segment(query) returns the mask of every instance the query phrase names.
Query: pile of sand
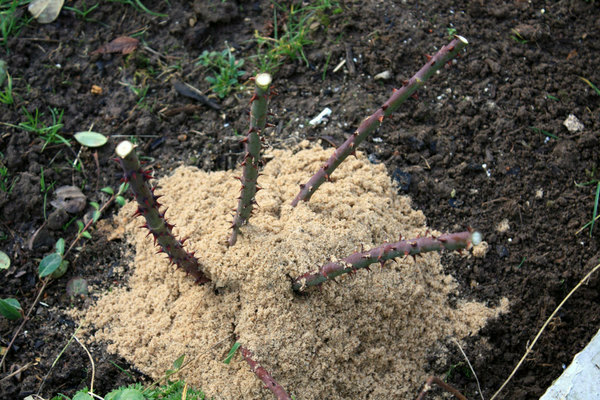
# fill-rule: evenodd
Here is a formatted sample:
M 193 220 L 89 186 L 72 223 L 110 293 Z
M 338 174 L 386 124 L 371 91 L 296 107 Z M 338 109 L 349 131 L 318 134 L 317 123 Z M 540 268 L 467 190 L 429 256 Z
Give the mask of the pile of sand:
M 426 231 L 424 215 L 410 208 L 409 198 L 398 196 L 382 164 L 372 165 L 362 156 L 347 159 L 332 177 L 335 183 L 325 183 L 308 203 L 293 208 L 289 205 L 301 184 L 327 159 L 331 152 L 306 147 L 295 155 L 288 151 L 274 151 L 258 182 L 264 189 L 256 195 L 260 207 L 232 249 L 226 246 L 232 210 L 236 205 L 240 187 L 234 172 L 207 173 L 191 167 L 181 168 L 159 182 L 162 203 L 169 207 L 167 215 L 179 237 L 189 236 L 188 249 L 195 251 L 214 283 L 199 287 L 183 273 L 168 266 L 165 256 L 155 256 L 156 250 L 146 232 L 137 228 L 141 220 L 130 220 L 136 205 L 125 206 L 119 217 L 136 246 L 134 271 L 127 287 L 105 294 L 84 318 L 96 327 L 95 340 L 109 342 L 109 350 L 123 356 L 147 374 L 159 378 L 182 353 L 194 363 L 182 372 L 184 379 L 217 399 L 268 399 L 272 397 L 238 354 L 229 365 L 222 362 L 236 338 L 270 371 L 275 379 L 298 399 L 413 398 L 426 378 L 422 365 L 436 341 L 450 337 L 459 339 L 477 332 L 489 318 L 501 311 L 476 303 L 459 303 L 455 309 L 448 305 L 448 297 L 457 287 L 453 278 L 442 273 L 439 254 L 427 254 L 416 263 L 410 258 L 374 268 L 374 272 L 359 271 L 354 278 L 339 278 L 340 284 L 329 283 L 303 297 L 292 293 L 290 279 L 310 270 L 334 257 L 339 258 L 400 237 L 414 237 Z

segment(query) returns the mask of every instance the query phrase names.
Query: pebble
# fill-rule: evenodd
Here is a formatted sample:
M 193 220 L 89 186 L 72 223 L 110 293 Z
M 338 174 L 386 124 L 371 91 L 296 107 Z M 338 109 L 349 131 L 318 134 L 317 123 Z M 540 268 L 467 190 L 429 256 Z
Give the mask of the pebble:
M 387 70 L 382 72 L 381 72 L 374 76 L 374 80 L 389 80 L 392 76 L 392 75 L 391 71 Z
M 569 114 L 568 118 L 562 124 L 566 127 L 568 131 L 572 133 L 581 131 L 584 129 L 584 125 L 578 119 L 574 114 Z

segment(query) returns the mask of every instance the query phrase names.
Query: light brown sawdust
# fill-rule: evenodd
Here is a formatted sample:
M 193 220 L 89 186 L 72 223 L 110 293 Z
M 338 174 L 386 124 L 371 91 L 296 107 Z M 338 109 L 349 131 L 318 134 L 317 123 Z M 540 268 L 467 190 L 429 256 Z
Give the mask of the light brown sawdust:
M 410 258 L 374 268 L 374 272 L 359 271 L 354 278 L 343 278 L 303 297 L 292 293 L 290 278 L 314 269 L 331 258 L 341 258 L 353 252 L 402 237 L 412 237 L 425 232 L 425 216 L 411 208 L 408 198 L 398 196 L 382 164 L 372 165 L 362 156 L 347 159 L 333 175 L 334 183 L 325 183 L 309 202 L 293 208 L 289 205 L 298 188 L 332 153 L 303 144 L 303 149 L 294 154 L 288 151 L 275 151 L 258 182 L 264 189 L 257 194 L 258 210 L 232 249 L 226 246 L 232 213 L 239 191 L 238 172 L 206 172 L 184 166 L 159 182 L 164 204 L 170 208 L 167 215 L 181 237 L 189 236 L 188 247 L 198 255 L 214 283 L 199 287 L 183 273 L 168 266 L 165 256 L 156 256 L 152 242 L 130 217 L 136 205 L 125 206 L 119 217 L 136 246 L 135 268 L 127 287 L 104 295 L 84 318 L 98 329 L 93 339 L 110 343 L 109 350 L 119 354 L 156 379 L 161 376 L 182 353 L 194 362 L 182 372 L 184 379 L 218 399 L 268 399 L 272 397 L 238 354 L 229 366 L 222 362 L 236 338 L 248 349 L 296 399 L 413 398 L 427 376 L 422 369 L 427 353 L 438 340 L 452 337 L 459 339 L 477 332 L 489 317 L 497 315 L 505 306 L 493 310 L 482 304 L 464 302 L 453 308 L 448 305 L 448 294 L 456 294 L 457 286 L 453 278 L 443 274 L 439 254 L 427 254 L 416 263 Z

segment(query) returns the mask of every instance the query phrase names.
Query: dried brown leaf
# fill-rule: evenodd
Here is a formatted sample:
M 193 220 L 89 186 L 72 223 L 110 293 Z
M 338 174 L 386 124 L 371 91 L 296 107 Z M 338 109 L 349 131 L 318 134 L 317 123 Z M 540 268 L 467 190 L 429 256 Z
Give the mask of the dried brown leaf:
M 128 54 L 132 52 L 137 48 L 139 44 L 139 40 L 135 38 L 125 36 L 121 36 L 102 46 L 93 52 L 92 54 L 121 53 L 124 55 Z

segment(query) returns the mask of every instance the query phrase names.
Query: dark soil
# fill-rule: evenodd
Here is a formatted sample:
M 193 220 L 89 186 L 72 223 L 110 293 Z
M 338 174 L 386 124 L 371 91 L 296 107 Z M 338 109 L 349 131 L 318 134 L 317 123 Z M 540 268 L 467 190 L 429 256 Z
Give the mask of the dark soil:
M 379 1 L 340 1 L 342 13 L 323 13 L 310 36 L 314 42 L 305 48 L 307 60 L 287 60 L 275 76 L 278 95 L 271 102 L 276 127 L 268 137 L 271 147 L 288 147 L 304 138 L 338 144 L 426 61 L 425 55 L 448 43 L 448 27 L 470 40 L 465 54 L 436 77 L 360 148 L 375 162 L 384 162 L 400 187 L 427 216 L 429 226 L 446 232 L 471 226 L 481 230 L 491 249 L 485 258 L 468 261 L 447 256 L 448 271 L 460 281 L 462 296 L 495 303 L 504 295 L 511 299 L 511 310 L 468 341 L 465 349 L 488 399 L 509 374 L 540 327 L 563 298 L 600 259 L 597 229 L 577 232 L 592 216 L 596 185 L 576 186 L 600 178 L 597 173 L 600 126 L 600 95 L 578 77 L 600 84 L 600 11 L 595 1 Z M 0 297 L 16 297 L 27 311 L 40 288 L 36 265 L 61 236 L 69 243 L 78 231 L 72 218 L 82 218 L 92 207 L 73 215 L 60 214 L 50 206 L 55 188 L 66 185 L 80 186 L 89 201 L 104 202 L 108 197 L 98 189 L 117 186 L 122 173 L 112 160 L 115 145 L 123 138 L 135 138 L 158 177 L 183 164 L 214 170 L 234 168 L 242 156 L 238 133 L 247 126 L 248 97 L 240 91 L 215 101 L 223 108 L 219 112 L 176 93 L 175 82 L 186 82 L 210 94 L 206 69 L 194 63 L 202 50 L 223 50 L 226 42 L 245 61 L 246 80 L 255 69 L 253 33 L 272 34 L 273 9 L 269 1 L 199 0 L 192 2 L 146 2 L 146 6 L 169 17 L 155 17 L 119 3 L 102 2 L 85 21 L 65 9 L 56 21 L 43 26 L 31 21 L 0 50 L 13 80 L 15 105 L 0 105 L 2 123 L 16 124 L 26 121 L 22 109 L 44 113 L 40 120 L 51 124 L 50 108 L 64 111 L 61 135 L 72 144 L 45 143 L 38 135 L 4 125 L 0 137 L 1 166 L 8 168 L 2 184 L 13 189 L 0 191 L 0 248 L 10 256 L 13 266 L 0 274 Z M 117 209 L 110 206 L 88 240 L 68 256 L 71 267 L 65 276 L 51 283 L 7 356 L 1 377 L 26 366 L 17 376 L 0 380 L 0 399 L 16 399 L 35 392 L 77 326 L 64 311 L 89 305 L 93 298 L 69 298 L 64 290 L 71 277 L 84 277 L 97 293 L 124 282 L 127 243 L 109 240 L 108 223 Z M 537 399 L 597 331 L 600 316 L 599 277 L 593 276 L 564 306 L 501 397 L 509 399 Z M 90 363 L 84 351 L 74 342 L 62 355 L 40 391 L 45 398 L 60 392 L 70 395 L 90 383 Z M 124 361 L 106 353 L 101 346 L 90 346 L 96 363 L 95 388 L 97 394 L 144 377 Z M 443 376 L 470 398 L 478 397 L 476 383 L 458 350 L 449 342 L 452 356 L 441 366 L 432 354 L 430 373 Z M 97 48 L 123 35 L 138 37 L 143 44 L 132 54 L 91 54 Z M 99 150 L 82 149 L 71 135 L 91 128 L 112 138 Z M 306 122 L 328 106 L 334 111 L 326 127 L 311 128 Z M 1 318 L 0 344 L 6 347 L 18 323 Z M 562 124 L 573 113 L 585 127 L 572 133 Z M 346 57 L 354 60 L 355 72 L 346 66 L 334 73 L 333 68 Z M 150 88 L 141 101 L 127 85 Z M 375 74 L 390 70 L 391 79 L 374 81 Z M 65 4 L 82 9 L 85 2 L 78 0 Z M 102 94 L 92 94 L 92 84 L 102 88 Z M 42 170 L 47 194 L 41 191 Z M 115 364 L 129 371 L 127 376 Z

